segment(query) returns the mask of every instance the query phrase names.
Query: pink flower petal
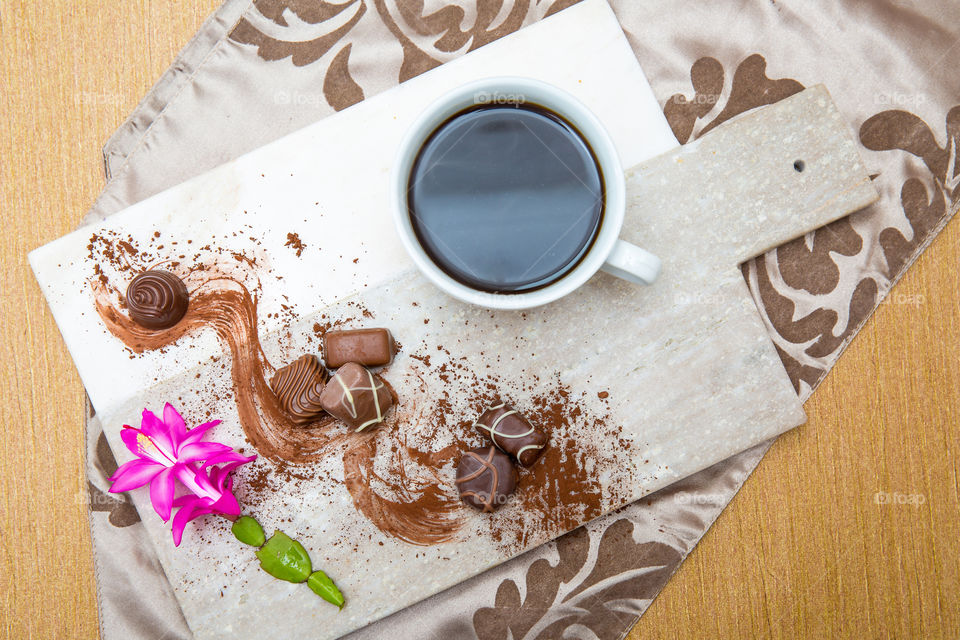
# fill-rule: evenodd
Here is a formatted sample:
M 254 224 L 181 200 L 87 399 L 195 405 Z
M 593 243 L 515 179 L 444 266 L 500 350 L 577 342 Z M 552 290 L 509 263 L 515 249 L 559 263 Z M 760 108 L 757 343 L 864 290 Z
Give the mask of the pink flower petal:
M 130 451 L 135 455 L 140 456 L 142 455 L 139 449 L 137 438 L 141 434 L 140 430 L 127 425 L 125 425 L 121 431 L 121 439 Z
M 239 515 L 241 511 L 239 503 L 230 491 L 225 491 L 219 500 L 208 508 L 213 512 L 220 513 L 226 515 L 235 516 Z
M 153 479 L 150 484 L 150 497 L 154 508 L 158 515 L 165 521 L 169 520 L 171 513 L 175 490 L 175 477 L 173 468 L 166 468 Z
M 205 469 L 221 463 L 231 463 L 224 466 L 225 473 L 231 471 L 239 466 L 251 462 L 258 457 L 254 455 L 247 457 L 231 450 L 220 455 L 207 459 L 201 468 Z
M 181 447 L 178 453 L 178 461 L 184 463 L 198 462 L 226 452 L 232 452 L 232 448 L 224 444 L 213 442 L 198 442 Z
M 193 494 L 200 498 L 207 499 L 211 503 L 217 500 L 220 494 L 220 490 L 210 482 L 209 478 L 205 472 L 197 468 L 192 464 L 179 465 L 176 474 L 182 485 Z
M 154 439 L 161 438 L 168 438 L 168 431 L 166 426 L 163 421 L 152 412 L 145 408 L 142 413 L 141 426 L 140 430 L 149 437 Z
M 119 493 L 138 488 L 148 483 L 158 474 L 164 470 L 163 466 L 148 460 L 136 459 L 123 464 L 108 480 L 113 483 L 108 492 Z
M 138 443 L 141 449 L 148 449 L 139 453 L 140 456 L 145 453 L 162 464 L 171 465 L 176 461 L 176 447 L 170 428 L 151 411 L 144 409 L 142 416 L 141 426 L 140 430 L 153 446 L 145 446 L 142 441 Z M 148 451 L 153 448 L 157 448 L 157 452 Z
M 232 493 L 232 477 L 229 472 L 225 467 L 220 468 L 212 468 L 210 475 L 210 480 L 215 486 L 219 495 L 221 496 L 225 493 Z
M 172 534 L 175 546 L 179 546 L 182 540 L 182 536 L 186 525 L 192 520 L 210 513 L 210 509 L 199 499 L 195 497 L 195 501 L 187 502 L 179 510 L 173 519 L 172 526 Z
M 121 437 L 128 449 L 142 459 L 149 460 L 158 464 L 169 467 L 175 464 L 176 460 L 170 452 L 162 450 L 155 439 L 148 437 L 143 431 L 129 427 L 121 430 Z
M 194 506 L 190 504 L 181 507 L 173 518 L 172 527 L 172 535 L 175 546 L 179 546 L 182 540 L 183 531 L 187 523 L 190 521 L 194 511 Z
M 212 501 L 190 494 L 185 494 L 173 500 L 172 506 L 175 508 L 179 508 L 185 505 L 192 504 L 197 502 L 205 504 L 212 504 Z
M 207 422 L 197 426 L 187 432 L 187 434 L 180 444 L 181 447 L 197 442 L 201 439 L 207 430 L 220 424 L 221 420 L 216 420 Z
M 223 465 L 221 469 L 224 474 L 229 474 L 236 468 L 243 465 L 253 461 L 258 456 L 254 455 L 246 458 L 240 458 L 232 462 Z
M 168 402 L 165 404 L 163 412 L 163 421 L 172 437 L 174 445 L 179 444 L 181 440 L 185 437 L 187 432 L 185 422 L 177 410 Z

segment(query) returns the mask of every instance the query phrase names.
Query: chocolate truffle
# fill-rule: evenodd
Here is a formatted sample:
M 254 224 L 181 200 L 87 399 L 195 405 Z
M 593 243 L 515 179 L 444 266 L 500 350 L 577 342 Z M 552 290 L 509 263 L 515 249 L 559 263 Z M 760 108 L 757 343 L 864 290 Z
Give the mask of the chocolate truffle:
M 547 445 L 548 439 L 546 435 L 532 426 L 525 417 L 509 405 L 498 401 L 484 411 L 473 426 L 489 438 L 498 448 L 514 457 L 522 465 L 528 467 L 535 463 Z
M 374 328 L 370 329 L 344 330 L 328 331 L 323 336 L 323 353 L 326 364 L 332 368 L 337 368 L 349 362 L 353 362 L 365 366 L 383 366 L 389 364 L 392 360 L 396 350 L 394 341 L 390 331 L 384 328 Z
M 173 274 L 162 270 L 148 270 L 137 275 L 130 283 L 126 291 L 125 301 L 129 315 L 137 324 L 150 329 L 167 329 L 178 323 L 187 312 L 189 298 L 185 283 Z
M 308 424 L 324 413 L 319 398 L 330 375 L 313 354 L 306 354 L 278 370 L 271 380 L 270 385 L 278 399 L 283 410 L 290 416 L 294 423 L 302 425 Z
M 455 483 L 459 490 L 461 499 L 466 503 L 485 512 L 491 512 L 504 504 L 516 488 L 517 480 L 516 470 L 510 458 L 492 446 L 488 446 L 474 449 L 465 453 L 459 461 Z
M 387 411 L 392 405 L 392 395 L 382 379 L 357 363 L 347 363 L 340 367 L 336 373 L 326 385 L 320 397 L 321 406 L 327 412 L 359 431 L 382 422 Z

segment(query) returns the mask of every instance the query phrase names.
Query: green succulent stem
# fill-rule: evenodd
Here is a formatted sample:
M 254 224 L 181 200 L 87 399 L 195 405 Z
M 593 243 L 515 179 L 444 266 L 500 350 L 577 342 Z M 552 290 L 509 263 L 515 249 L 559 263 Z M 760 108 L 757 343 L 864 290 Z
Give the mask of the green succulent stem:
M 312 573 L 309 577 L 307 583 L 311 590 L 325 600 L 341 609 L 344 607 L 345 601 L 342 594 L 332 580 L 322 571 L 319 570 Z
M 259 547 L 263 546 L 266 540 L 264 532 L 260 524 L 253 518 L 249 516 L 240 516 L 232 525 L 231 530 L 234 536 L 241 542 L 250 546 Z
M 263 529 L 257 520 L 249 516 L 240 516 L 234 522 L 231 528 L 233 535 L 242 543 L 259 548 L 255 553 L 263 570 L 275 578 L 293 583 L 305 582 L 312 591 L 326 601 L 342 609 L 345 604 L 344 596 L 332 580 L 321 570 L 313 571 L 311 560 L 307 551 L 300 543 L 279 530 L 275 530 L 270 538 L 266 539 Z
M 312 571 L 312 565 L 308 554 L 301 544 L 277 529 L 271 538 L 256 552 L 261 568 L 269 574 L 278 579 L 294 583 L 298 583 L 306 581 Z

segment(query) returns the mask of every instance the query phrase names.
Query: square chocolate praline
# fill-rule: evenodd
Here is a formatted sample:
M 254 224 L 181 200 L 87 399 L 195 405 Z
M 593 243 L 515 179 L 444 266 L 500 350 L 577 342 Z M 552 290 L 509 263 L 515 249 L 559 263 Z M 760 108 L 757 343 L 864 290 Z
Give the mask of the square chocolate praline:
M 324 388 L 320 398 L 320 403 L 324 410 L 358 431 L 383 422 L 385 413 L 393 404 L 392 394 L 383 380 L 377 375 L 357 363 L 347 363 L 340 367 Z
M 396 346 L 390 331 L 384 328 L 371 328 L 367 329 L 339 330 L 325 332 L 323 336 L 323 353 L 327 366 L 335 369 L 349 362 L 353 362 L 368 367 L 378 367 L 390 364 L 396 351 Z

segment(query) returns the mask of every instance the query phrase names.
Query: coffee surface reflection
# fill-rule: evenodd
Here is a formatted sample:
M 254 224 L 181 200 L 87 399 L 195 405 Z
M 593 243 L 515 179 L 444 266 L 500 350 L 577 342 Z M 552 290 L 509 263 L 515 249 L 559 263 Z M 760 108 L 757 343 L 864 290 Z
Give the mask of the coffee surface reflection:
M 572 270 L 589 250 L 600 227 L 604 208 L 603 178 L 589 144 L 572 125 L 550 110 L 529 104 L 500 104 L 475 107 L 459 112 L 440 125 L 420 148 L 408 182 L 408 209 L 415 234 L 434 263 L 454 279 L 473 288 L 489 292 L 520 293 L 548 286 Z

